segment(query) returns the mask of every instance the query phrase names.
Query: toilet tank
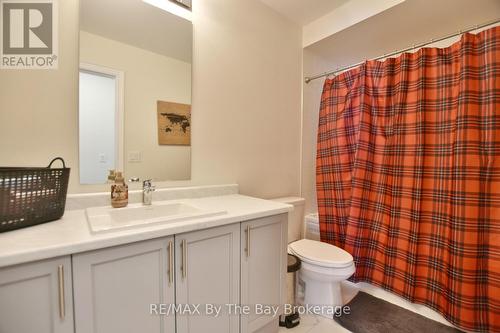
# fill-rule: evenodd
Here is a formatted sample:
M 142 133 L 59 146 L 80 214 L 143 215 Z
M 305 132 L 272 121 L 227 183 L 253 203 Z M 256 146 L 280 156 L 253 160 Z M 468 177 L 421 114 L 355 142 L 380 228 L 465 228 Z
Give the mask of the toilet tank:
M 294 206 L 294 210 L 289 213 L 288 234 L 288 243 L 298 240 L 303 238 L 304 234 L 304 219 L 305 199 L 300 197 L 283 197 L 281 198 L 271 199 L 274 201 L 289 204 Z
M 320 241 L 320 237 L 319 218 L 318 213 L 313 213 L 305 216 L 305 224 L 304 229 L 305 231 L 304 238 L 312 240 L 315 240 Z

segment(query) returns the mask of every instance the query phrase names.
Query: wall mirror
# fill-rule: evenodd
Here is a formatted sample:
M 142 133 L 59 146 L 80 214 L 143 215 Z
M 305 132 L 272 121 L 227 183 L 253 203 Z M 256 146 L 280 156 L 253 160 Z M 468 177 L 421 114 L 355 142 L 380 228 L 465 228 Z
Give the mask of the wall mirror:
M 102 184 L 107 182 L 108 170 L 116 169 L 124 172 L 126 178 L 152 179 L 158 181 L 189 180 L 191 171 L 191 116 L 192 26 L 190 19 L 190 0 L 80 0 L 80 54 L 79 99 L 79 159 L 81 184 Z

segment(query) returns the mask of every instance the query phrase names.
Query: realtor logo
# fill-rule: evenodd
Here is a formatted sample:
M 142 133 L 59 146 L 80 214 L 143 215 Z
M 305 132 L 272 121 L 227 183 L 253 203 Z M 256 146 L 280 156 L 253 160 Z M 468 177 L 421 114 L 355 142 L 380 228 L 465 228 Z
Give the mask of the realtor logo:
M 5 69 L 56 69 L 58 64 L 57 49 L 57 21 L 56 0 L 0 0 L 0 7 L 1 33 L 0 68 Z

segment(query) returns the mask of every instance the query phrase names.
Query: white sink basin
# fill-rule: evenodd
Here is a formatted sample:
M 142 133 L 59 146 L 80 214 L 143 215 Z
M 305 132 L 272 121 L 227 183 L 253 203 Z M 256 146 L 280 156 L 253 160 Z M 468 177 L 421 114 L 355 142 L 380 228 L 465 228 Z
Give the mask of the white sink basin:
M 97 207 L 87 208 L 86 211 L 87 218 L 91 231 L 95 233 L 146 226 L 159 223 L 163 224 L 181 221 L 190 219 L 220 215 L 225 214 L 227 211 L 217 211 L 201 209 L 192 205 L 180 202 L 157 202 L 149 206 L 145 206 L 141 204 L 132 204 L 125 208 Z

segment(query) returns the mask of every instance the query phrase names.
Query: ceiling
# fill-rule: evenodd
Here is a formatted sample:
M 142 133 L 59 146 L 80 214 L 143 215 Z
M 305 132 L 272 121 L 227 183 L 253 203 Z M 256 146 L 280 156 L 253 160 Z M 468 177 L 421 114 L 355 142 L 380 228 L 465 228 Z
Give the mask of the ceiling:
M 107 38 L 131 45 L 186 62 L 191 63 L 192 55 L 192 23 L 186 20 L 147 4 L 140 0 L 80 0 L 80 29 Z
M 477 0 L 473 1 L 467 0 L 406 0 L 406 1 L 383 12 L 341 31 L 305 48 L 306 52 L 322 59 L 328 67 L 321 70 L 316 69 L 305 75 L 311 75 L 323 71 L 356 63 L 402 49 L 468 28 L 498 19 L 500 11 L 500 0 Z
M 259 0 L 268 6 L 302 26 L 307 24 L 329 13 L 339 7 L 348 2 L 350 0 Z

